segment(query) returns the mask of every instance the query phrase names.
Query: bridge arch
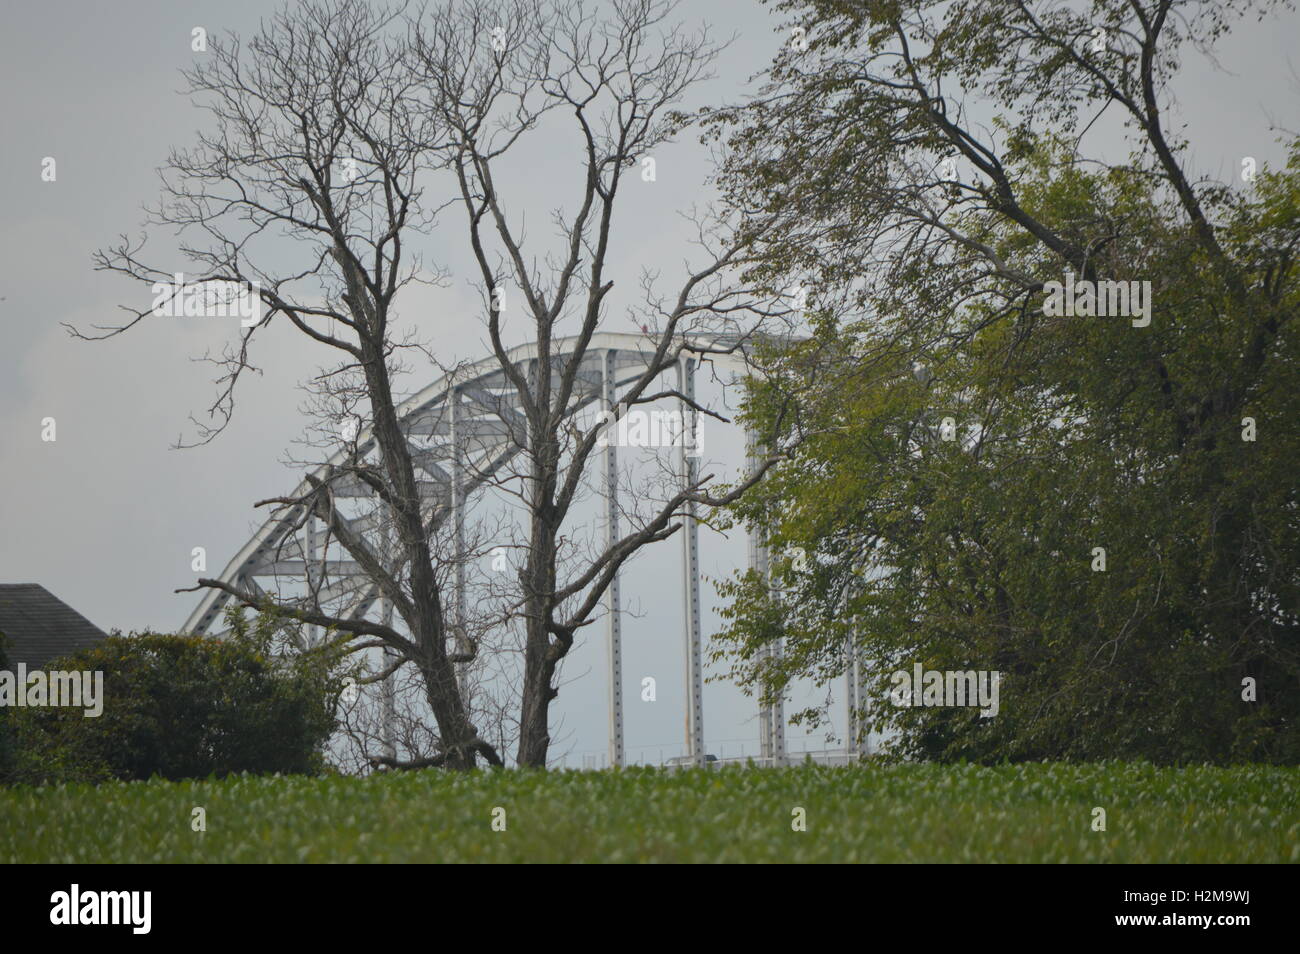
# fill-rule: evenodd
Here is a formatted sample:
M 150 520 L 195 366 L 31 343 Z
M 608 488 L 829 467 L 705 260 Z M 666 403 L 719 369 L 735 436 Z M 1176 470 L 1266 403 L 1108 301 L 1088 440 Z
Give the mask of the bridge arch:
M 495 354 L 444 375 L 401 403 L 397 409 L 416 466 L 426 527 L 449 524 L 459 547 L 463 544 L 465 501 L 523 449 L 523 420 L 520 398 Z M 373 611 L 390 621 L 391 609 L 359 565 L 349 559 L 329 560 L 318 522 L 299 504 L 274 511 L 230 560 L 217 579 L 241 591 L 285 600 L 285 589 L 312 587 L 322 606 L 331 605 L 334 615 L 358 619 Z M 598 404 L 605 411 L 617 405 L 620 390 L 643 374 L 655 356 L 655 339 L 639 334 L 596 333 L 582 350 L 570 413 Z M 704 711 L 697 524 L 692 512 L 684 520 L 682 588 L 687 697 L 687 748 L 692 762 L 704 764 Z M 616 766 L 624 763 L 622 676 L 622 609 L 617 576 L 606 594 L 606 653 L 609 688 L 609 762 Z M 186 619 L 184 631 L 197 634 L 216 633 L 233 596 L 221 590 L 207 589 Z M 618 447 L 612 440 L 603 450 L 605 534 L 608 541 L 619 537 Z M 785 758 L 783 705 L 760 707 L 760 748 L 763 758 L 780 765 Z M 742 378 L 750 372 L 742 348 L 728 353 L 711 352 L 701 356 L 716 372 Z M 373 489 L 357 478 L 335 479 L 331 482 L 337 499 L 376 503 Z M 688 353 L 677 363 L 678 391 L 693 399 L 698 358 Z M 507 351 L 507 360 L 527 376 L 537 360 L 536 344 L 528 343 Z M 351 439 L 310 473 L 321 481 L 352 457 Z M 465 610 L 464 562 L 457 560 L 451 596 L 453 623 Z M 350 520 L 351 529 L 366 539 L 380 530 L 375 508 Z M 556 340 L 551 360 L 562 368 L 578 352 L 578 338 Z M 354 449 L 359 456 L 375 453 L 376 445 L 369 428 L 357 429 Z M 750 537 L 750 565 L 765 573 L 768 556 L 761 540 Z M 683 447 L 678 456 L 682 479 L 693 479 L 697 462 Z M 725 347 L 736 339 L 691 338 L 704 348 Z M 290 497 L 304 497 L 313 485 L 305 476 Z

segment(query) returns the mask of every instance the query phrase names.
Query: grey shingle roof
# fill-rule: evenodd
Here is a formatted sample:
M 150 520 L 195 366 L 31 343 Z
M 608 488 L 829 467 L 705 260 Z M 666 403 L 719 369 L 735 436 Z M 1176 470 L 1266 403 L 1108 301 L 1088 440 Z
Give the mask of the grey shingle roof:
M 6 652 L 11 668 L 24 662 L 29 670 L 43 667 L 48 661 L 104 639 L 106 634 L 39 584 L 0 584 L 0 630 L 7 638 Z

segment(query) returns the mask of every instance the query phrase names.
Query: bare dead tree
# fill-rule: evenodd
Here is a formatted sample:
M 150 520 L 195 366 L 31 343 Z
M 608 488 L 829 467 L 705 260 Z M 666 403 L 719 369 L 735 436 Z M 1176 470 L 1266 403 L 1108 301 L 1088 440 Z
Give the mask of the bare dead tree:
M 502 765 L 497 745 L 479 735 L 455 669 L 476 659 L 481 648 L 466 651 L 445 601 L 452 561 L 467 559 L 439 535 L 446 529 L 428 513 L 394 382 L 407 341 L 398 341 L 394 308 L 400 292 L 424 273 L 411 243 L 448 207 L 459 208 L 480 274 L 493 352 L 520 399 L 525 426 L 518 435 L 527 529 L 517 590 L 502 600 L 501 625 L 520 624 L 524 642 L 517 729 L 519 765 L 545 766 L 556 671 L 620 569 L 640 548 L 675 534 L 692 507 L 717 507 L 735 500 L 781 456 L 776 450 L 728 489 L 711 489 L 712 475 L 691 476 L 618 540 L 577 561 L 563 551 L 562 536 L 598 444 L 600 427 L 576 428 L 572 413 L 585 402 L 578 369 L 613 300 L 606 272 L 616 200 L 628 169 L 685 125 L 672 108 L 702 78 L 717 49 L 705 32 L 690 35 L 666 22 L 674 6 L 664 0 L 618 0 L 601 16 L 577 0 L 472 0 L 413 12 L 346 0 L 311 0 L 278 13 L 247 43 L 217 39 L 187 81 L 213 121 L 194 149 L 174 151 L 163 171 L 163 199 L 146 222 L 153 229 L 179 230 L 198 285 L 255 287 L 265 312 L 220 360 L 219 393 L 199 434 L 211 441 L 229 421 L 254 338 L 273 321 L 284 321 L 339 360 L 315 380 L 318 415 L 335 406 L 368 424 L 373 453 L 352 440 L 347 458 L 307 477 L 306 492 L 259 501 L 303 522 L 316 517 L 392 608 L 405 628 L 333 608 L 318 580 L 301 598 L 279 598 L 206 577 L 195 588 L 219 589 L 240 603 L 325 629 L 355 652 L 383 648 L 392 658 L 387 673 L 414 666 L 437 725 L 437 750 L 413 760 L 369 759 L 392 767 Z M 651 359 L 623 396 L 622 407 L 672 398 L 713 414 L 675 389 L 655 390 L 658 377 L 685 357 L 743 349 L 761 322 L 789 315 L 782 300 L 737 278 L 762 227 L 749 220 L 743 233 L 710 215 L 696 218 L 701 256 L 669 297 L 656 296 L 648 276 L 629 310 L 640 309 Z M 582 153 L 578 210 L 557 213 L 559 249 L 540 267 L 493 178 L 507 153 L 519 153 L 538 126 L 566 120 Z M 501 325 L 501 292 L 506 276 L 523 295 L 535 357 L 528 371 L 508 356 Z M 144 261 L 144 244 L 123 239 L 96 255 L 96 267 L 152 284 L 169 282 L 176 270 Z M 339 506 L 344 486 L 363 486 L 375 499 L 376 511 L 359 522 Z M 148 317 L 152 309 L 131 308 L 129 321 L 82 337 L 119 335 Z M 361 525 L 390 539 L 383 554 L 370 544 Z M 568 329 L 577 341 L 561 359 L 555 343 Z M 442 182 L 451 198 L 440 204 L 428 198 Z
M 149 226 L 181 229 L 183 254 L 196 265 L 196 284 L 236 283 L 258 287 L 265 313 L 224 357 L 220 393 L 209 414 L 217 423 L 202 430 L 204 441 L 217 435 L 233 413 L 235 386 L 250 364 L 250 344 L 274 320 L 288 320 L 303 336 L 340 354 L 339 364 L 322 376 L 323 386 L 365 393 L 378 462 L 369 462 L 358 452 L 323 479 L 312 478 L 305 496 L 271 498 L 258 504 L 301 509 L 304 520 L 313 513 L 391 604 L 410 636 L 388 624 L 329 613 L 313 595 L 276 605 L 284 615 L 340 633 L 358 650 L 382 646 L 419 671 L 439 730 L 442 760 L 452 767 L 472 766 L 477 754 L 500 765 L 496 748 L 478 736 L 466 713 L 447 648 L 448 628 L 431 535 L 423 520 L 417 471 L 397 415 L 392 363 L 397 349 L 392 323 L 394 301 L 417 273 L 420 262 L 407 251 L 409 238 L 428 228 L 436 211 L 425 204 L 419 176 L 428 171 L 428 145 L 438 135 L 430 115 L 413 110 L 400 11 L 341 0 L 288 7 L 266 22 L 245 48 L 238 39 L 213 41 L 208 56 L 186 75 L 191 93 L 210 112 L 211 124 L 194 149 L 174 151 L 163 171 L 163 201 L 150 213 Z M 371 489 L 393 534 L 397 560 L 384 561 L 339 509 L 333 489 L 351 479 Z M 151 283 L 169 281 L 174 270 L 150 266 L 141 257 L 144 243 L 126 240 L 96 255 L 96 266 Z M 222 589 L 246 606 L 265 606 L 266 597 L 214 579 L 201 579 L 198 586 Z M 147 317 L 149 310 L 133 309 L 131 321 L 97 335 L 119 334 Z
M 528 523 L 516 610 L 526 630 L 518 760 L 520 765 L 545 766 L 549 746 L 548 707 L 557 695 L 556 672 L 582 626 L 589 625 L 616 573 L 640 548 L 675 534 L 692 505 L 711 507 L 728 504 L 756 482 L 780 455 L 772 453 L 733 487 L 718 495 L 706 489 L 713 475 L 695 476 L 668 496 L 631 532 L 582 559 L 565 559 L 562 533 L 597 450 L 601 427 L 575 427 L 574 410 L 586 401 L 578 370 L 612 303 L 613 283 L 606 276 L 616 202 L 633 166 L 677 132 L 680 118 L 671 110 L 703 78 L 718 49 L 705 30 L 690 34 L 668 22 L 675 5 L 664 0 L 617 0 L 603 17 L 581 2 L 475 0 L 439 8 L 416 25 L 413 44 L 428 109 L 445 135 L 439 151 L 454 172 L 468 237 L 479 267 L 491 345 L 518 398 L 527 423 L 520 486 Z M 741 234 L 703 217 L 697 221 L 702 262 L 689 268 L 672 296 L 656 297 L 651 290 L 640 304 L 651 359 L 620 400 L 623 410 L 671 397 L 698 413 L 713 414 L 677 389 L 656 389 L 658 378 L 688 355 L 741 348 L 762 319 L 789 313 L 777 299 L 736 279 L 760 226 Z M 584 160 L 576 169 L 577 209 L 553 214 L 558 236 L 540 259 L 497 181 L 498 168 L 527 149 L 536 129 L 566 122 Z M 501 328 L 506 288 L 519 293 L 536 356 L 528 370 L 508 356 Z M 734 343 L 708 344 L 717 332 L 732 332 Z M 553 346 L 567 332 L 565 355 Z

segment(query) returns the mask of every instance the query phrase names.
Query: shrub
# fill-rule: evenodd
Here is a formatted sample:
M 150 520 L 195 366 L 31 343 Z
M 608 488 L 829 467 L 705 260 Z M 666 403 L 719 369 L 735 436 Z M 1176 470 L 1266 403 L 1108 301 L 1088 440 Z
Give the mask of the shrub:
M 116 635 L 50 664 L 49 669 L 103 671 L 103 711 L 99 717 L 86 717 L 81 708 L 14 708 L 9 717 L 18 749 L 11 780 L 30 783 L 146 779 L 156 775 L 175 780 L 242 773 L 318 773 L 323 767 L 323 748 L 334 728 L 334 705 L 341 686 L 326 656 L 309 653 L 287 658 L 265 655 L 256 639 L 150 634 Z

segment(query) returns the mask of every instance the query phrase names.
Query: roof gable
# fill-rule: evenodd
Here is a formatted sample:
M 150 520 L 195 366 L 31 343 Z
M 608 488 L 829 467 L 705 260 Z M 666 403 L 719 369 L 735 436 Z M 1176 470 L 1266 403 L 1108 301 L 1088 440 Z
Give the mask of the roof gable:
M 106 638 L 105 633 L 39 584 L 0 584 L 0 630 L 7 638 L 6 652 L 11 668 L 23 663 L 30 669 L 42 668 L 51 660 L 88 646 Z

